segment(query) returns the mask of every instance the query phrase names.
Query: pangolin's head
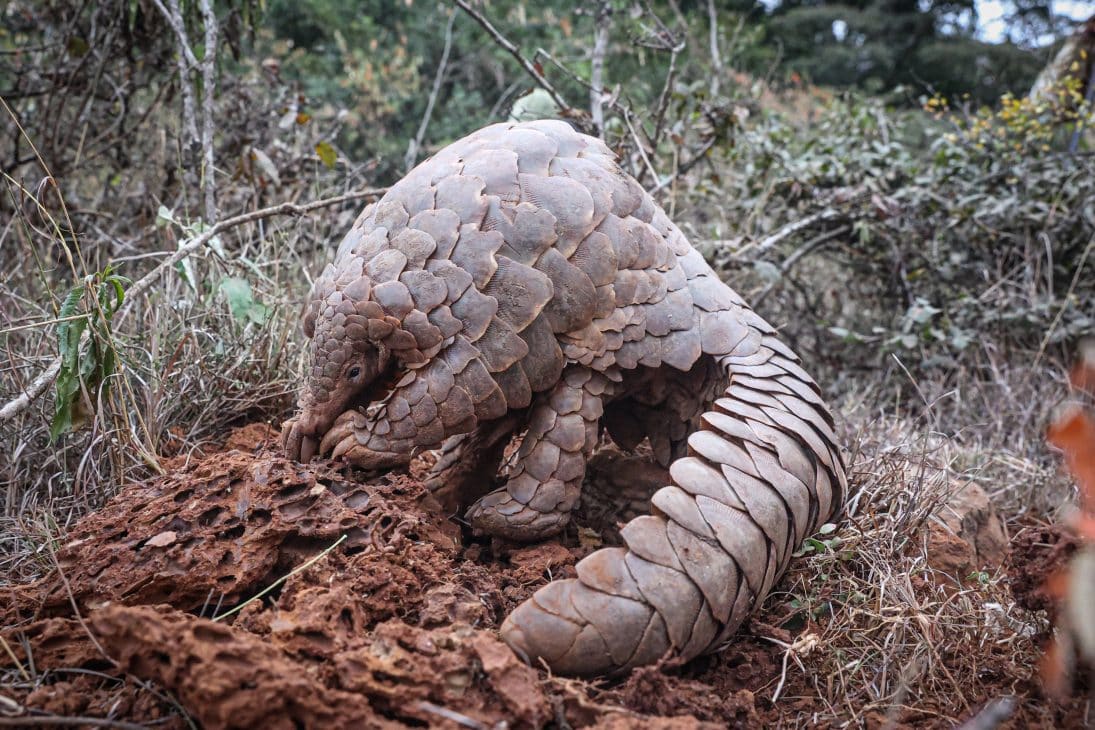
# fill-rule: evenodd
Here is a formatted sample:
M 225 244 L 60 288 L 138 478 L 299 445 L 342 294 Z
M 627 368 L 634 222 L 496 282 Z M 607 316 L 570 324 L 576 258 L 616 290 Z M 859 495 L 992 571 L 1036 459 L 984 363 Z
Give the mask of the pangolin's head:
M 312 364 L 300 396 L 301 413 L 299 420 L 301 430 L 304 435 L 320 438 L 326 433 L 341 414 L 354 407 L 367 405 L 370 388 L 387 370 L 391 352 L 381 344 L 344 337 L 340 339 L 334 337 L 320 338 L 317 330 L 317 337 L 313 339 L 311 348 Z
M 340 415 L 353 408 L 368 405 L 371 392 L 389 372 L 392 361 L 390 349 L 369 335 L 369 319 L 379 314 L 379 306 L 368 301 L 369 283 L 366 277 L 362 277 L 341 291 L 318 282 L 303 322 L 305 332 L 310 338 L 310 365 L 299 397 L 300 415 L 297 423 L 302 436 L 321 439 Z

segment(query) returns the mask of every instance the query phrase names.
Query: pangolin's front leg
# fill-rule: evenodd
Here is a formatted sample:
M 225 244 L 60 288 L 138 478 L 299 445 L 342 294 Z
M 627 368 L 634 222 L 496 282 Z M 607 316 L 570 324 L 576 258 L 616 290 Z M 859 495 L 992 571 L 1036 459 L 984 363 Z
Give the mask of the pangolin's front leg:
M 499 386 L 491 376 L 475 348 L 460 336 L 443 353 L 424 366 L 406 371 L 383 400 L 373 403 L 366 411 L 352 410 L 341 415 L 322 440 L 320 451 L 362 466 L 388 466 L 408 462 L 416 450 L 433 447 L 449 437 L 474 431 L 480 424 L 492 422 L 507 416 L 507 402 Z
M 518 541 L 536 541 L 558 533 L 564 528 L 574 507 L 578 504 L 587 461 L 597 444 L 599 420 L 603 412 L 602 396 L 612 383 L 604 375 L 579 365 L 571 365 L 555 387 L 541 396 L 533 409 L 527 431 L 506 485 L 487 494 L 468 510 L 467 517 L 474 527 L 490 534 Z
M 452 513 L 462 510 L 489 491 L 496 482 L 485 479 L 485 475 L 494 475 L 502 460 L 506 446 L 523 421 L 518 412 L 509 411 L 505 416 L 481 425 L 471 432 L 449 437 L 442 446 L 438 458 L 424 483 L 426 487 L 446 510 Z

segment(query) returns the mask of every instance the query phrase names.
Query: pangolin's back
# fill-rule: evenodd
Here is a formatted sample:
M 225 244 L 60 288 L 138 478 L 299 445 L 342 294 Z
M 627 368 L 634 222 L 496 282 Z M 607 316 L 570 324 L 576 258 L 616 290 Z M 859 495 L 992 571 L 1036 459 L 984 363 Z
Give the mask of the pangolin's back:
M 452 144 L 418 166 L 364 212 L 340 246 L 336 260 L 317 281 L 305 328 L 311 328 L 330 294 L 368 274 L 373 286 L 371 298 L 402 321 L 426 359 L 447 349 L 460 359 L 471 345 L 504 393 L 508 407 L 524 407 L 533 393 L 552 386 L 567 360 L 601 369 L 670 366 L 687 371 L 701 354 L 750 353 L 757 345 L 755 332 L 741 323 L 757 318 L 719 279 L 647 193 L 617 166 L 613 153 L 599 140 L 579 133 L 560 120 L 491 125 Z

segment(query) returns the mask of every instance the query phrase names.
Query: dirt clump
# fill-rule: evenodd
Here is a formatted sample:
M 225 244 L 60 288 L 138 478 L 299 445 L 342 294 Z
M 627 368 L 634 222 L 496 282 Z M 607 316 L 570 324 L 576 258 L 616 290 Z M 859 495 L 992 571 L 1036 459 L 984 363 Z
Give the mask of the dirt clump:
M 235 429 L 230 432 L 224 443 L 224 450 L 236 450 L 246 453 L 253 453 L 263 448 L 271 448 L 276 447 L 280 439 L 280 431 L 271 425 L 263 423 L 251 423 Z
M 232 450 L 195 457 L 168 475 L 125 487 L 105 508 L 76 524 L 57 551 L 58 569 L 32 584 L 7 587 L 0 632 L 16 659 L 0 652 L 0 666 L 9 676 L 28 675 L 3 693 L 30 715 L 105 718 L 185 728 L 187 719 L 205 727 L 366 727 L 515 728 L 690 729 L 813 724 L 817 714 L 826 647 L 812 654 L 788 652 L 811 635 L 825 633 L 825 617 L 807 619 L 788 593 L 769 601 L 725 650 L 680 666 L 669 662 L 618 678 L 590 682 L 556 677 L 522 663 L 499 639 L 495 630 L 506 613 L 549 580 L 574 574 L 574 563 L 601 545 L 619 539 L 614 527 L 665 481 L 647 458 L 611 451 L 591 471 L 590 507 L 564 535 L 547 543 L 520 545 L 477 537 L 440 509 L 415 476 L 392 474 L 378 478 L 323 463 L 303 465 L 285 460 L 262 444 L 274 431 L 264 426 L 236 433 Z M 1069 553 L 1065 536 L 1044 527 L 1019 530 L 1008 566 L 1017 600 L 1031 604 L 1051 562 Z M 951 576 L 993 565 L 998 545 L 987 500 L 972 511 L 941 519 L 960 559 L 945 570 Z M 869 709 L 857 715 L 861 725 L 942 726 L 938 719 L 909 708 L 896 717 Z M 1007 665 L 986 667 L 1002 694 L 1017 690 Z M 786 585 L 803 580 L 811 566 L 795 563 Z M 624 489 L 623 507 L 609 505 L 612 491 Z M 1043 718 L 1027 702 L 1016 717 Z M 842 600 L 826 587 L 814 600 Z
M 412 508 L 422 489 L 397 477 L 371 484 L 357 483 L 327 466 L 305 466 L 272 456 L 258 458 L 233 451 L 216 455 L 164 477 L 128 486 L 101 510 L 80 521 L 57 552 L 59 571 L 46 578 L 23 600 L 15 600 L 4 617 L 8 624 L 31 617 L 68 614 L 73 600 L 82 608 L 93 608 L 113 602 L 135 605 L 167 604 L 183 610 L 200 612 L 237 603 L 341 538 L 345 555 L 371 551 L 399 551 L 420 540 L 431 540 L 431 545 L 454 553 L 459 539 L 458 531 L 442 518 Z
M 113 695 L 136 721 L 181 714 L 169 705 L 124 700 L 114 686 L 127 675 L 166 691 L 189 717 L 204 727 L 496 727 L 538 728 L 565 714 L 560 685 L 523 663 L 498 638 L 494 630 L 507 611 L 553 577 L 565 574 L 590 547 L 557 542 L 527 547 L 467 539 L 460 525 L 435 509 L 420 482 L 399 474 L 371 480 L 324 464 L 300 465 L 258 447 L 255 454 L 232 450 L 197 458 L 168 475 L 126 487 L 101 510 L 79 521 L 57 552 L 57 569 L 32 585 L 13 587 L 3 611 L 6 628 L 1 632 L 20 666 L 40 673 L 34 684 L 15 693 L 16 701 L 39 713 L 89 713 Z M 647 727 L 640 713 L 590 700 L 597 687 L 582 684 L 587 706 L 599 708 L 572 721 L 574 728 L 589 725 L 616 713 Z M 95 672 L 80 680 L 84 703 L 44 699 L 71 687 L 66 671 Z
M 928 545 L 927 552 L 929 564 L 939 573 L 949 576 L 960 584 L 970 575 L 982 571 L 993 571 L 1003 563 L 1008 553 L 1008 539 L 1003 522 L 997 514 L 987 494 L 981 487 L 971 481 L 958 484 L 948 500 L 936 514 L 928 529 Z
M 623 705 L 637 712 L 661 716 L 687 716 L 706 721 L 721 723 L 721 727 L 742 728 L 760 727 L 762 723 L 754 693 L 746 688 L 725 693 L 716 691 L 710 684 L 692 679 L 669 676 L 656 667 L 644 667 L 633 672 L 615 694 Z
M 1047 589 L 1047 580 L 1066 566 L 1081 544 L 1077 536 L 1065 526 L 1045 523 L 1031 523 L 1024 526 L 1016 533 L 1011 545 L 1011 554 L 1006 564 L 1007 573 L 1011 591 L 1018 605 L 1030 611 L 1046 611 L 1052 619 L 1057 609 L 1055 600 Z
M 205 727 L 237 728 L 260 727 L 283 728 L 303 727 L 397 727 L 376 716 L 366 697 L 329 688 L 308 673 L 299 671 L 279 650 L 253 635 L 161 606 L 108 606 L 92 613 L 88 619 L 95 634 L 108 653 L 116 659 L 121 670 L 169 688 L 196 721 Z
M 139 722 L 170 730 L 181 730 L 187 726 L 182 718 L 165 698 L 131 683 L 122 683 L 115 687 L 105 686 L 101 678 L 96 676 L 75 674 L 69 679 L 63 679 L 40 686 L 27 694 L 23 703 L 25 707 L 34 708 L 40 719 L 44 715 L 58 719 L 77 717 L 100 718 L 125 718 L 131 722 Z

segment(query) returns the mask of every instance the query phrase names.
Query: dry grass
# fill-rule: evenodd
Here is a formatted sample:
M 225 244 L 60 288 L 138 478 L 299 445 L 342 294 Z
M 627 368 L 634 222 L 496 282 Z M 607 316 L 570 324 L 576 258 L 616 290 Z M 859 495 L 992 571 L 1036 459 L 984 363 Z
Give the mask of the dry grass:
M 313 269 L 318 240 L 326 237 L 312 221 L 275 221 L 238 232 L 224 246 L 234 252 L 230 260 L 208 254 L 193 262 L 189 272 L 198 279 L 194 288 L 177 272 L 166 273 L 159 286 L 113 334 L 112 341 L 122 366 L 108 394 L 90 392 L 93 416 L 86 428 L 49 443 L 52 398 L 41 398 L 22 414 L 0 425 L 3 449 L 0 485 L 5 487 L 4 518 L 27 516 L 43 504 L 66 525 L 68 510 L 86 511 L 124 481 L 160 469 L 158 455 L 186 453 L 219 436 L 233 421 L 265 419 L 286 409 L 296 386 L 290 381 L 300 358 L 296 328 L 299 300 L 307 283 L 304 273 Z M 0 374 L 0 397 L 5 401 L 19 393 L 23 384 L 48 364 L 56 350 L 53 327 L 48 324 L 12 331 L 17 327 L 54 320 L 48 304 L 66 293 L 66 282 L 46 280 L 45 267 L 7 271 L 9 291 L 39 290 L 36 298 L 10 299 L 5 307 L 5 329 L 10 331 L 1 345 L 7 365 Z M 255 302 L 266 308 L 265 322 L 243 322 L 234 318 L 217 284 L 227 277 L 245 278 L 250 284 Z M 41 243 L 32 237 L 17 241 L 0 241 L 0 246 L 13 246 L 25 253 Z M 166 250 L 159 231 L 152 231 L 144 248 Z M 353 211 L 330 217 L 342 223 Z M 127 274 L 141 269 L 133 264 L 123 269 Z
M 777 601 L 795 600 L 810 620 L 794 648 L 788 650 L 787 686 L 783 701 L 797 700 L 813 709 L 809 721 L 844 726 L 948 726 L 970 717 L 990 700 L 1014 694 L 1022 698 L 1018 712 L 1027 723 L 1054 727 L 1053 709 L 1038 698 L 1040 642 L 1049 625 L 1045 615 L 1018 608 L 1002 567 L 984 567 L 967 575 L 950 575 L 929 561 L 929 525 L 939 522 L 944 505 L 962 482 L 973 479 L 988 492 L 1003 521 L 1014 531 L 1019 520 L 1050 519 L 1072 487 L 1039 437 L 1041 420 L 1064 391 L 1055 383 L 1032 383 L 1018 367 L 999 381 L 986 384 L 963 382 L 928 408 L 908 408 L 860 395 L 847 397 L 841 411 L 855 451 L 851 463 L 852 498 L 831 547 L 793 565 Z M 951 407 L 939 407 L 946 399 L 996 404 L 997 408 L 965 411 L 965 429 Z M 873 392 L 892 392 L 893 384 L 878 383 Z M 800 714 L 786 717 L 791 726 L 806 719 Z M 1007 400 L 993 399 L 1001 390 L 1013 396 Z
M 0 570 L 16 579 L 33 573 L 45 533 L 60 534 L 79 516 L 100 505 L 124 483 L 164 470 L 164 458 L 188 455 L 221 438 L 230 424 L 277 419 L 291 409 L 302 352 L 297 316 L 312 274 L 328 260 L 330 250 L 358 213 L 362 203 L 353 201 L 300 218 L 270 217 L 233 228 L 179 266 L 167 268 L 147 295 L 136 298 L 123 321 L 115 322 L 106 344 L 116 353 L 119 367 L 106 389 L 81 394 L 88 423 L 51 443 L 52 389 L 10 420 L 0 419 Z M 0 407 L 18 396 L 51 364 L 58 352 L 57 320 L 61 304 L 72 288 L 110 265 L 132 281 L 151 271 L 199 231 L 196 174 L 183 166 L 177 110 L 159 95 L 135 95 L 126 111 L 141 120 L 137 127 L 117 126 L 130 136 L 113 141 L 128 157 L 89 155 L 77 139 L 44 132 L 58 120 L 42 119 L 27 105 L 0 113 L 0 127 L 26 147 L 41 151 L 0 180 L 0 259 Z M 369 171 L 340 157 L 334 169 L 326 169 L 313 150 L 318 137 L 337 134 L 339 121 L 319 117 L 306 124 L 282 125 L 285 104 L 296 99 L 288 84 L 271 84 L 256 63 L 222 79 L 218 102 L 224 125 L 218 129 L 217 191 L 221 220 L 285 201 L 313 201 L 365 187 Z M 248 282 L 257 317 L 234 314 L 221 285 L 228 279 Z M 89 124 L 94 126 L 109 109 L 93 106 Z M 167 208 L 177 222 L 165 223 L 156 213 Z M 78 91 L 58 87 L 58 97 Z M 86 299 L 80 311 L 96 311 Z M 258 153 L 268 166 L 258 170 Z

